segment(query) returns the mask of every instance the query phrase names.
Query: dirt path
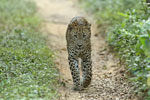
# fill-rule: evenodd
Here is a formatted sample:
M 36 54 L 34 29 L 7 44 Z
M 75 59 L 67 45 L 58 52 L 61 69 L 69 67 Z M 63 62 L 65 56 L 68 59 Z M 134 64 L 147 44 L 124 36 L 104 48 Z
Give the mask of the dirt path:
M 43 18 L 44 19 L 43 24 L 43 31 L 48 34 L 46 34 L 48 38 L 47 42 L 50 48 L 56 52 L 57 57 L 55 62 L 58 67 L 60 71 L 61 78 L 60 79 L 61 86 L 59 90 L 60 94 L 60 96 L 59 100 L 137 100 L 134 95 L 132 89 L 133 91 L 133 87 L 130 83 L 126 82 L 124 66 L 119 64 L 119 60 L 115 58 L 114 57 L 112 53 L 110 53 L 106 43 L 104 39 L 96 34 L 96 30 L 95 23 L 91 20 L 78 9 L 75 5 L 75 0 L 35 0 L 38 7 L 38 10 L 40 14 Z M 67 25 L 72 18 L 73 17 L 78 15 L 81 15 L 87 18 L 92 24 L 92 50 L 93 72 L 93 79 L 91 84 L 88 89 L 85 90 L 81 92 L 75 92 L 71 89 L 72 85 L 72 81 L 68 63 L 67 58 L 66 44 L 65 35 Z

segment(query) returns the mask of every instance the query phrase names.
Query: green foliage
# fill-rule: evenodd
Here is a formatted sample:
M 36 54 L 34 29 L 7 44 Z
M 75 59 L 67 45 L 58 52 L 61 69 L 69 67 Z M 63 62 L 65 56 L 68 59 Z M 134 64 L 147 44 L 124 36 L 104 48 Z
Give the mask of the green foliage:
M 52 52 L 46 45 L 44 38 L 38 33 L 38 29 L 40 24 L 40 18 L 37 17 L 35 13 L 36 9 L 35 5 L 33 3 L 25 1 L 26 0 L 0 0 L 0 55 L 0 99 L 3 100 L 20 100 L 24 99 L 47 100 L 55 99 L 58 97 L 56 89 L 58 76 L 56 68 L 54 68 L 53 58 L 54 56 Z
M 81 0 L 82 4 L 85 6 L 87 11 L 90 11 L 91 14 L 93 14 L 96 20 L 98 25 L 102 28 L 99 28 L 102 30 L 105 25 L 110 28 L 107 32 L 106 40 L 107 39 L 109 44 L 117 54 L 122 61 L 127 65 L 127 68 L 130 73 L 132 73 L 132 77 L 129 79 L 137 85 L 136 92 L 143 94 L 143 99 L 141 100 L 149 100 L 150 96 L 150 21 L 149 17 L 150 11 L 146 3 L 145 4 L 146 0 L 86 0 L 88 1 Z
M 133 8 L 138 8 L 141 1 L 139 0 L 86 0 L 86 3 L 85 0 L 81 0 L 81 2 L 84 6 L 84 7 L 88 8 L 86 10 L 90 12 L 92 13 L 90 14 L 94 14 L 94 16 L 98 24 L 107 25 L 117 24 L 118 23 L 123 20 L 122 16 L 119 14 L 126 12 L 124 11 L 129 10 Z
M 118 53 L 121 59 L 124 60 L 129 70 L 133 75 L 134 76 L 130 79 L 139 85 L 139 88 L 137 89 L 138 93 L 140 91 L 145 92 L 144 96 L 149 97 L 150 97 L 149 91 L 150 93 L 150 86 L 149 88 L 150 82 L 149 83 L 150 73 L 150 33 L 150 19 L 147 19 L 141 18 L 141 14 L 139 14 L 134 11 L 129 13 L 128 12 L 128 17 L 125 18 L 124 21 L 110 32 L 109 31 L 108 38 L 109 44 L 114 47 L 114 50 L 118 51 Z

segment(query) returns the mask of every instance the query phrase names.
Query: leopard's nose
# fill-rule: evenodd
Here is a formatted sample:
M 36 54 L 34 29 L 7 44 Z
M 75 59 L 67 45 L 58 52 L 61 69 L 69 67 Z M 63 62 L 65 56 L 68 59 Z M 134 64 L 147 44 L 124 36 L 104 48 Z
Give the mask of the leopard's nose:
M 78 43 L 78 47 L 81 47 L 83 45 L 79 44 Z

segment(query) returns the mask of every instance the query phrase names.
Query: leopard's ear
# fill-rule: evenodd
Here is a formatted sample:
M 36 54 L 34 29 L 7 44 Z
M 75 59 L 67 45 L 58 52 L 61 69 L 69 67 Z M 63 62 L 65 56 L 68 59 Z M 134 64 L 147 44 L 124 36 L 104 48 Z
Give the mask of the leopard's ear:
M 72 28 L 76 28 L 78 26 L 78 22 L 76 21 L 72 22 L 70 24 L 71 29 Z
M 72 23 L 71 22 L 68 26 L 68 29 L 71 30 L 76 28 L 78 26 L 76 24 Z
M 91 27 L 91 25 L 92 24 L 88 23 L 88 26 Z
M 89 29 L 91 29 L 91 24 L 89 22 L 87 25 L 88 30 Z
M 70 30 L 74 29 L 73 28 L 73 27 L 70 23 L 68 26 L 69 31 Z

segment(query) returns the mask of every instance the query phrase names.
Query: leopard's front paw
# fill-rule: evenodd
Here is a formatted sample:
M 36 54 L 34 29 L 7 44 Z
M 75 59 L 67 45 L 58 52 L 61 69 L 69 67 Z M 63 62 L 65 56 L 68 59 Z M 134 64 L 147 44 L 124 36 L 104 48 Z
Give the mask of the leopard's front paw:
M 75 86 L 75 85 L 71 88 L 75 91 L 82 91 L 84 89 L 80 86 Z
M 90 85 L 91 81 L 92 80 L 89 80 L 81 79 L 81 82 L 80 83 L 82 88 L 86 88 Z

